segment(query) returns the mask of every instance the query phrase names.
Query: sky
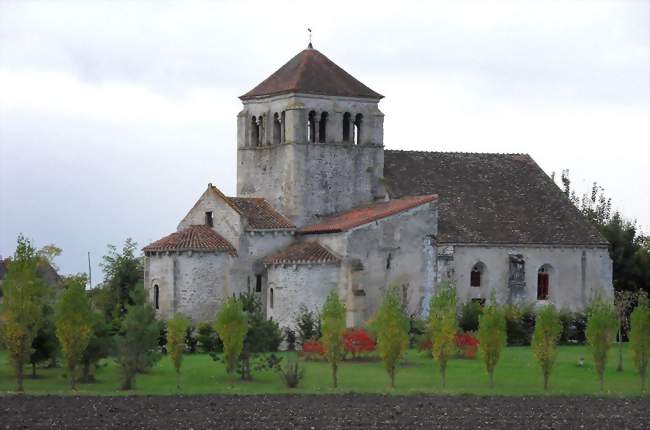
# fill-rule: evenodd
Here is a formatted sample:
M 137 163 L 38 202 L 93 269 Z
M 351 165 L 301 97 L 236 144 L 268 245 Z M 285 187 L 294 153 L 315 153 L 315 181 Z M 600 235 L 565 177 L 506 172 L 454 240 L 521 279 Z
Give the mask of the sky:
M 242 108 L 239 98 L 307 46 L 307 26 L 313 29 L 313 46 L 385 98 L 379 105 L 385 115 L 385 148 L 410 150 L 529 153 L 548 174 L 567 169 L 577 191 L 587 191 L 596 180 L 626 217 L 636 220 L 646 233 L 650 228 L 650 1 L 632 0 L 505 1 L 353 2 L 186 2 L 18 1 L 0 0 L 0 256 L 12 256 L 19 232 L 32 239 L 37 247 L 52 243 L 64 249 L 57 262 L 63 274 L 87 272 L 87 252 L 91 253 L 94 285 L 101 280 L 99 263 L 109 244 L 122 245 L 128 236 L 143 246 L 170 233 L 210 182 L 232 196 L 236 183 L 236 115 Z

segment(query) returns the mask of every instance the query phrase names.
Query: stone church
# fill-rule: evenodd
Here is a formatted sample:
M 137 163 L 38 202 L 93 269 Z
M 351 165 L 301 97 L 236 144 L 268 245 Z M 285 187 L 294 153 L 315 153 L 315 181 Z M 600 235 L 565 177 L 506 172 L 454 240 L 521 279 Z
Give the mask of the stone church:
M 426 313 L 430 297 L 441 282 L 448 280 L 456 286 L 459 301 L 484 300 L 494 292 L 499 302 L 532 303 L 553 302 L 558 308 L 579 309 L 595 294 L 612 295 L 612 265 L 605 240 L 528 154 L 507 154 L 404 151 L 386 150 L 383 137 L 384 116 L 378 105 L 383 97 L 350 75 L 311 45 L 242 97 L 243 108 L 237 116 L 237 196 L 227 196 L 216 186 L 210 183 L 177 227 L 175 232 L 145 247 L 145 285 L 152 303 L 164 319 L 180 312 L 196 321 L 212 320 L 225 297 L 245 291 L 258 293 L 268 316 L 283 326 L 292 326 L 301 308 L 319 310 L 329 292 L 335 289 L 347 305 L 347 325 L 360 326 L 373 315 L 388 287 L 397 288 L 410 314 Z

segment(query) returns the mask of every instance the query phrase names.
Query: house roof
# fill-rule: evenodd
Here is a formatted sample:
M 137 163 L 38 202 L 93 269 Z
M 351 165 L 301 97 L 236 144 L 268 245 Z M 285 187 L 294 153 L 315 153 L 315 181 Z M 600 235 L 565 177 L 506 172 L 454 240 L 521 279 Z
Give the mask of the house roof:
M 182 251 L 219 252 L 226 252 L 233 256 L 237 254 L 233 245 L 217 233 L 211 228 L 205 225 L 194 225 L 169 235 L 144 247 L 142 251 L 147 252 Z
M 294 243 L 283 249 L 264 258 L 262 262 L 266 265 L 281 264 L 320 264 L 339 263 L 341 259 L 319 243 L 314 241 L 307 241 Z
M 437 200 L 437 195 L 424 195 L 420 196 L 408 196 L 397 199 L 375 203 L 360 207 L 354 209 L 325 219 L 319 223 L 304 227 L 298 231 L 302 234 L 331 233 L 346 231 L 355 227 L 363 225 L 433 201 Z
M 545 172 L 527 154 L 496 154 L 396 151 L 387 150 L 384 154 L 384 171 L 385 183 L 390 196 L 395 197 L 416 193 L 439 193 L 439 242 L 446 243 L 536 244 L 579 245 L 603 245 L 607 243 L 594 226 L 583 216 Z
M 295 229 L 295 226 L 289 220 L 278 212 L 263 198 L 258 198 L 228 197 L 231 203 L 238 208 L 240 212 L 247 220 L 249 229 L 260 230 Z
M 59 284 L 61 277 L 57 272 L 57 270 L 45 259 L 40 259 L 37 265 L 36 271 L 38 275 L 47 285 L 52 286 Z M 11 258 L 7 258 L 3 259 L 0 259 L 0 281 L 4 280 L 7 274 L 9 265 L 11 262 Z
M 380 99 L 384 97 L 372 90 L 337 65 L 316 49 L 308 48 L 299 53 L 265 80 L 250 91 L 239 98 L 245 100 L 287 93 L 301 93 L 332 96 L 357 97 L 376 99 Z

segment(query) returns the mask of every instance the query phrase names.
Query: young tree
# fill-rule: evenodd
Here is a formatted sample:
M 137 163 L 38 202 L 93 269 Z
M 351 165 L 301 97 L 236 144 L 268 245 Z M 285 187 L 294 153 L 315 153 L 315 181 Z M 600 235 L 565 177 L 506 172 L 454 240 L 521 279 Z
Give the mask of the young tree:
M 137 249 L 137 243 L 130 238 L 126 240 L 121 252 L 113 245 L 108 246 L 109 250 L 107 255 L 103 256 L 101 266 L 104 272 L 104 281 L 102 285 L 101 290 L 95 293 L 97 305 L 102 309 L 108 319 L 119 319 L 123 318 L 128 306 L 135 304 L 132 293 L 137 290 L 138 284 L 142 283 L 143 275 L 143 261 Z
M 23 392 L 24 365 L 28 360 L 32 351 L 32 344 L 40 326 L 42 319 L 43 299 L 46 287 L 44 283 L 37 274 L 37 268 L 39 259 L 34 248 L 29 240 L 20 235 L 17 241 L 17 247 L 13 258 L 9 264 L 6 277 L 3 286 L 3 303 L 1 320 L 3 321 L 2 327 L 4 342 L 17 379 L 17 391 Z
M 550 304 L 541 308 L 538 312 L 535 321 L 535 328 L 531 344 L 533 350 L 542 370 L 544 381 L 544 390 L 548 390 L 548 385 L 549 377 L 557 355 L 557 351 L 556 346 L 562 332 L 562 325 L 559 314 L 554 305 Z
M 616 291 L 614 303 L 619 323 L 618 326 L 617 340 L 618 346 L 618 358 L 617 371 L 623 371 L 623 336 L 629 328 L 629 315 L 637 297 L 636 293 L 629 291 Z
M 242 351 L 244 342 L 248 329 L 247 318 L 241 302 L 234 297 L 229 297 L 222 306 L 217 315 L 216 328 L 219 336 L 223 343 L 223 351 L 227 373 L 232 374 L 236 369 L 238 359 Z
M 650 359 L 650 306 L 647 293 L 640 293 L 638 303 L 631 315 L 631 326 L 629 334 L 630 346 L 632 350 L 635 364 L 641 380 L 641 390 L 645 392 L 645 386 L 647 370 Z
M 167 322 L 167 350 L 176 371 L 176 375 L 177 389 L 180 389 L 181 369 L 184 348 L 185 346 L 185 335 L 190 322 L 181 315 L 177 315 Z
M 433 358 L 439 363 L 442 379 L 442 386 L 446 387 L 446 371 L 447 363 L 456 350 L 456 345 L 455 338 L 458 331 L 458 327 L 456 311 L 456 290 L 448 283 L 443 283 L 437 292 L 431 299 L 430 304 L 429 327 L 429 332 L 431 340 Z
M 71 389 L 76 389 L 76 370 L 91 337 L 93 325 L 92 316 L 92 310 L 85 291 L 85 284 L 77 283 L 69 286 L 59 299 L 56 305 L 55 316 L 56 335 L 61 345 L 63 357 L 65 361 Z
M 607 361 L 608 352 L 614 342 L 614 338 L 618 327 L 618 319 L 613 304 L 598 296 L 590 305 L 587 311 L 587 324 L 586 333 L 587 343 L 592 353 L 594 359 L 595 369 L 599 378 L 601 391 L 604 387 L 604 372 Z
M 59 345 L 56 336 L 54 320 L 54 310 L 48 301 L 50 294 L 45 294 L 45 303 L 42 308 L 41 318 L 41 322 L 32 343 L 32 352 L 29 358 L 29 362 L 32 366 L 32 377 L 36 377 L 36 371 L 37 365 L 48 361 L 56 363 Z
M 122 320 L 120 335 L 115 339 L 117 350 L 117 361 L 121 369 L 122 381 L 122 390 L 133 390 L 136 374 L 151 366 L 159 355 L 157 350 L 160 330 L 160 325 L 156 318 L 155 311 L 151 305 L 142 303 L 140 297 L 145 296 L 141 285 L 136 291 L 132 299 L 135 304 L 126 306 L 126 317 Z
M 479 323 L 478 338 L 480 343 L 479 347 L 489 378 L 490 389 L 494 387 L 494 370 L 500 358 L 500 355 L 506 343 L 507 334 L 506 333 L 506 321 L 505 314 L 502 308 L 497 305 L 494 293 L 479 318 Z
M 321 323 L 322 333 L 321 342 L 324 348 L 325 356 L 331 367 L 332 373 L 332 383 L 334 388 L 337 388 L 338 384 L 337 374 L 339 362 L 341 361 L 343 350 L 343 333 L 346 327 L 345 320 L 346 309 L 344 304 L 340 300 L 336 291 L 332 290 L 327 297 L 321 313 Z
M 91 323 L 92 329 L 88 344 L 81 358 L 82 370 L 82 375 L 79 382 L 90 383 L 95 381 L 95 374 L 97 363 L 102 359 L 108 357 L 112 349 L 113 345 L 112 326 L 105 320 L 104 315 L 94 310 L 91 316 Z
M 408 346 L 409 340 L 408 334 L 410 326 L 408 317 L 405 313 L 398 293 L 395 288 L 391 288 L 386 294 L 382 303 L 378 311 L 374 322 L 377 335 L 377 346 L 380 356 L 389 375 L 391 388 L 395 388 L 395 376 L 398 364 Z

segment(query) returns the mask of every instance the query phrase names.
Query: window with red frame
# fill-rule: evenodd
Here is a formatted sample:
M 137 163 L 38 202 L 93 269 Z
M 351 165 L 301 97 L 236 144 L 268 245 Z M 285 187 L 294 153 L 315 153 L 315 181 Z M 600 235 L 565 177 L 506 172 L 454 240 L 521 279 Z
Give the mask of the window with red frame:
M 537 300 L 548 300 L 549 294 L 549 276 L 548 269 L 544 266 L 539 269 L 538 273 L 537 286 Z

